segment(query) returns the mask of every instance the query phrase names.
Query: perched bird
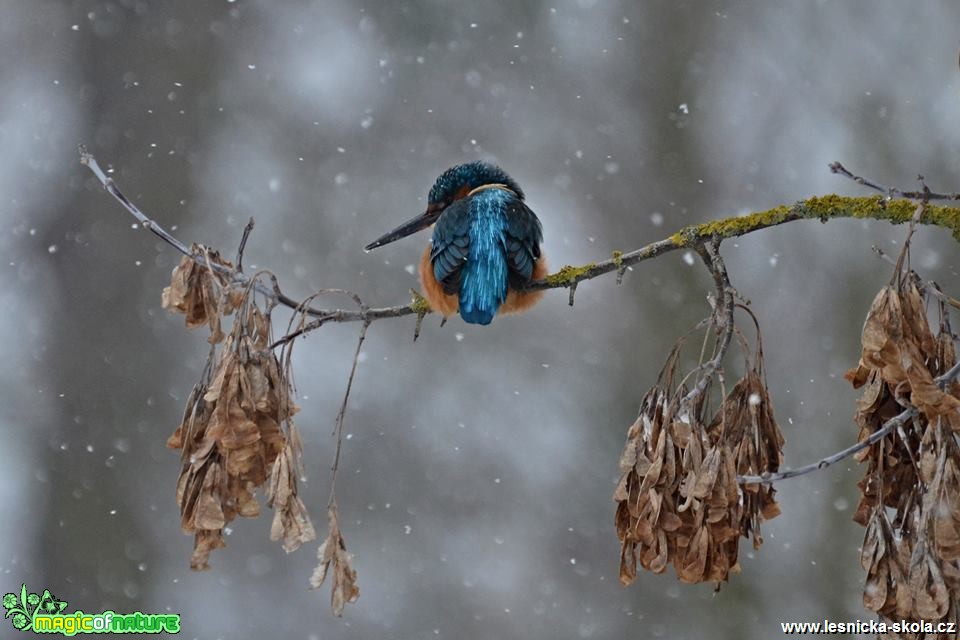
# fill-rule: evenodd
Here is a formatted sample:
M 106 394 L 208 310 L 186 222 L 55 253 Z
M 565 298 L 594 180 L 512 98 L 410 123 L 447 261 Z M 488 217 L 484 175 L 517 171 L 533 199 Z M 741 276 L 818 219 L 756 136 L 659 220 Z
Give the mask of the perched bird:
M 521 292 L 523 285 L 546 276 L 547 266 L 541 253 L 542 229 L 539 219 L 525 203 L 523 191 L 513 179 L 497 166 L 478 161 L 451 167 L 438 178 L 429 193 L 426 211 L 401 225 L 365 247 L 368 251 L 399 239 L 435 224 L 431 244 L 424 252 L 419 269 L 422 288 L 433 309 L 446 317 L 457 311 L 466 322 L 487 325 L 497 313 L 519 312 L 528 309 L 542 297 L 543 291 Z

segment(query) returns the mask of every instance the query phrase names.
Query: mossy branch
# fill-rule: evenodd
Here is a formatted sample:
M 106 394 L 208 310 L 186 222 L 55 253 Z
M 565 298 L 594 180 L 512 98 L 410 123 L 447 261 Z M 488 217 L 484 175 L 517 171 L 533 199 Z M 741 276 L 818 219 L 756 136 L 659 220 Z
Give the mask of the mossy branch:
M 679 249 L 692 249 L 705 242 L 736 237 L 798 220 L 817 220 L 824 222 L 839 218 L 873 219 L 898 224 L 909 222 L 916 210 L 916 202 L 909 199 L 891 199 L 885 196 L 869 196 L 853 197 L 830 194 L 802 200 L 792 205 L 782 205 L 764 211 L 724 218 L 686 227 L 670 236 L 629 252 L 614 251 L 611 258 L 579 266 L 564 266 L 558 271 L 528 285 L 527 290 L 543 290 L 559 288 L 574 289 L 579 283 L 616 271 L 619 280 L 626 269 L 633 265 Z M 374 321 L 379 319 L 415 315 L 422 318 L 430 310 L 426 300 L 416 294 L 410 304 L 387 307 L 375 307 L 363 309 L 325 309 L 308 307 L 306 313 L 321 319 L 317 326 L 327 322 Z M 104 188 L 132 215 L 146 228 L 185 255 L 192 256 L 188 247 L 147 216 L 128 199 L 98 165 L 93 156 L 82 147 L 80 151 L 81 163 L 90 169 Z M 928 204 L 919 222 L 949 229 L 956 240 L 960 241 L 960 208 Z M 292 309 L 301 308 L 301 304 L 278 290 L 264 292 L 281 304 Z M 230 274 L 240 283 L 246 282 L 246 276 L 237 272 Z
M 791 206 L 783 205 L 764 211 L 720 219 L 683 228 L 667 238 L 630 252 L 616 252 L 612 258 L 578 267 L 564 266 L 559 271 L 529 285 L 527 289 L 536 290 L 565 287 L 634 265 L 643 261 L 677 249 L 692 249 L 700 243 L 717 238 L 721 240 L 736 237 L 798 220 L 818 220 L 824 223 L 832 219 L 843 218 L 871 219 L 899 224 L 909 222 L 916 209 L 916 202 L 906 199 L 891 200 L 876 196 L 854 197 L 829 194 L 800 201 Z M 960 241 L 960 207 L 928 205 L 919 223 L 949 228 L 956 240 Z

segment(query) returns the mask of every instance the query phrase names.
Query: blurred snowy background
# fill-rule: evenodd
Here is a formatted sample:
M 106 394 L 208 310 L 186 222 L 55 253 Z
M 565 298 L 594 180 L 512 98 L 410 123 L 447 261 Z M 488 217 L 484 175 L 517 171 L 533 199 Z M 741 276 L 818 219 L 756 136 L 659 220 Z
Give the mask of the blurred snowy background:
M 174 493 L 179 457 L 164 447 L 206 356 L 205 336 L 159 308 L 160 292 L 179 256 L 132 223 L 77 162 L 76 144 L 85 142 L 131 198 L 181 238 L 234 251 L 248 216 L 258 221 L 246 254 L 248 266 L 270 267 L 294 297 L 324 286 L 354 288 L 371 305 L 404 304 L 426 233 L 365 255 L 361 246 L 422 209 L 428 188 L 443 168 L 474 158 L 493 159 L 519 180 L 545 227 L 545 251 L 554 267 L 590 261 L 664 237 L 683 225 L 831 192 L 864 193 L 826 170 L 832 159 L 877 180 L 909 187 L 918 172 L 939 189 L 960 190 L 960 7 L 957 3 L 555 0 L 491 3 L 210 0 L 206 2 L 0 0 L 0 264 L 5 274 L 0 285 L 0 438 L 0 505 L 0 591 L 49 588 L 76 609 L 183 613 L 184 638 L 254 638 L 282 630 L 283 638 L 444 638 L 775 637 L 781 620 L 862 619 L 858 551 L 863 531 L 851 521 L 860 471 L 851 462 L 780 486 L 784 514 L 766 526 L 762 550 L 742 549 L 743 572 L 715 595 L 709 585 L 680 586 L 671 575 L 642 575 L 629 589 L 618 585 L 612 495 L 625 432 L 674 339 L 707 313 L 708 274 L 676 253 L 637 267 L 618 289 L 610 276 L 581 285 L 574 309 L 555 291 L 527 316 L 502 318 L 485 328 L 428 318 L 416 345 L 411 318 L 373 324 L 347 418 L 339 494 L 344 533 L 359 572 L 361 599 L 338 620 L 328 614 L 328 591 L 307 592 L 316 544 L 289 556 L 268 539 L 269 517 L 239 521 L 206 574 L 188 571 L 191 538 L 181 535 Z M 735 287 L 753 302 L 764 331 L 770 387 L 793 467 L 853 442 L 853 392 L 840 376 L 856 361 L 862 317 L 889 269 L 870 252 L 873 243 L 894 250 L 904 231 L 879 222 L 793 223 L 722 245 Z M 324 327 L 299 345 L 296 370 L 309 479 L 302 493 L 322 533 L 334 421 L 358 325 Z M 923 230 L 915 243 L 914 265 L 958 295 L 957 245 L 944 230 Z

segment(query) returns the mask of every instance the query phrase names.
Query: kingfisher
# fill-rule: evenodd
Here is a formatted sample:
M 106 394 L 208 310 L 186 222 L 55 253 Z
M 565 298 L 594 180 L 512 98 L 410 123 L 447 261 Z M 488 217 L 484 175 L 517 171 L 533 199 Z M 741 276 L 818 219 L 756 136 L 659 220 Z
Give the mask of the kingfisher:
M 429 192 L 427 210 L 364 247 L 368 251 L 400 239 L 435 224 L 431 243 L 424 252 L 419 267 L 419 276 L 424 293 L 432 308 L 446 318 L 457 311 L 467 323 L 488 325 L 497 313 L 521 312 L 533 306 L 543 295 L 543 291 L 524 291 L 524 286 L 547 275 L 547 265 L 541 251 L 542 229 L 539 219 L 525 203 L 523 190 L 505 171 L 490 163 L 476 161 L 451 167 L 440 175 Z

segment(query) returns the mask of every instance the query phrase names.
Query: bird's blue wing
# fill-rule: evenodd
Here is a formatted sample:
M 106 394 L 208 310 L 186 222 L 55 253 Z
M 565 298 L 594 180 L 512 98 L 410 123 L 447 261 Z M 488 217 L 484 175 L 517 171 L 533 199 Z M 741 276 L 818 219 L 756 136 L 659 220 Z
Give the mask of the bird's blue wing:
M 463 267 L 470 253 L 471 198 L 462 198 L 447 207 L 435 225 L 430 257 L 436 279 L 447 294 L 455 294 L 459 292 Z M 509 197 L 506 203 L 506 224 L 502 237 L 503 248 L 506 255 L 510 284 L 518 289 L 530 281 L 536 261 L 541 257 L 540 246 L 542 239 L 542 229 L 540 221 L 531 209 L 519 198 Z
M 436 280 L 440 283 L 447 294 L 457 294 L 460 287 L 460 278 L 463 266 L 469 255 L 470 241 L 469 233 L 470 227 L 470 200 L 465 198 L 455 202 L 446 208 L 436 224 L 434 230 L 430 257 Z
M 510 282 L 516 289 L 530 281 L 536 261 L 541 257 L 540 246 L 542 239 L 542 229 L 540 221 L 534 213 L 523 201 L 512 197 L 507 207 L 507 226 L 504 236 L 504 242 L 510 274 Z

